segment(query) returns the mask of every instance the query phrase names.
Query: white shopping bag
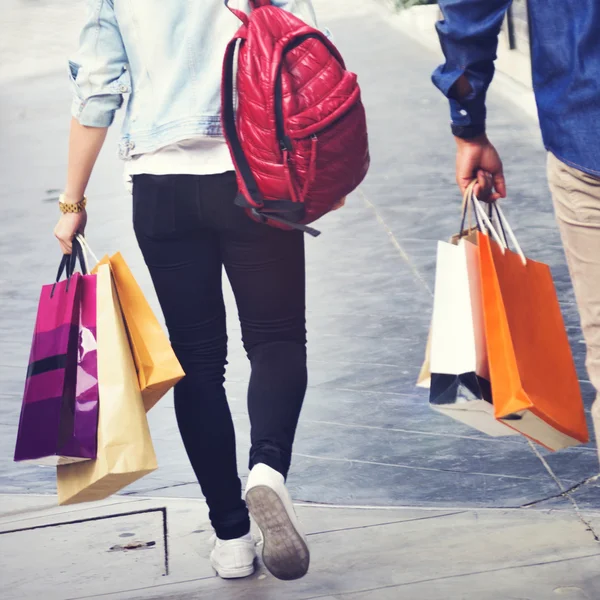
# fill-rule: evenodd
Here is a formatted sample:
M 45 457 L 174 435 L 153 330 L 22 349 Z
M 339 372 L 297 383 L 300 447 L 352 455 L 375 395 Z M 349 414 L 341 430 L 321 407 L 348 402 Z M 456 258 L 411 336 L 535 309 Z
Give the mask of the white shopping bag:
M 438 244 L 433 316 L 431 332 L 430 365 L 431 376 L 430 393 L 430 404 L 432 408 L 492 436 L 515 435 L 514 431 L 494 418 L 484 327 L 479 266 L 479 250 L 476 244 L 476 236 L 460 239 L 457 245 L 444 242 Z

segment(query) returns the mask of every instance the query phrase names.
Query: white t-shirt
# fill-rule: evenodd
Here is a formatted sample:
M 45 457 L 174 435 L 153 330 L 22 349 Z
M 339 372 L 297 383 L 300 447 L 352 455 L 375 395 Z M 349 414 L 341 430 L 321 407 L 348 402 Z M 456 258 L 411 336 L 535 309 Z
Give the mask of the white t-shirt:
M 205 175 L 218 174 L 234 170 L 234 166 L 226 143 L 224 138 L 211 138 L 204 137 L 184 140 L 161 148 L 154 152 L 138 155 L 125 162 L 125 178 L 127 187 L 131 190 L 132 176 L 142 174 L 165 175 L 187 174 L 194 175 Z

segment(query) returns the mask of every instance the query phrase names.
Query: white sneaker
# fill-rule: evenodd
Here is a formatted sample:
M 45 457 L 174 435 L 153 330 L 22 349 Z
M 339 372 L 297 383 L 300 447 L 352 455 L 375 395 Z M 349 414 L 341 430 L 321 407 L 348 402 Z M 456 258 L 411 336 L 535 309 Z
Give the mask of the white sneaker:
M 245 498 L 249 511 L 261 532 L 263 540 L 262 558 L 267 569 L 276 577 L 283 580 L 291 580 L 303 577 L 308 571 L 310 559 L 309 550 L 295 513 L 292 501 L 281 474 L 265 464 L 260 463 L 254 466 L 250 473 L 246 487 Z
M 214 547 L 210 556 L 211 564 L 213 568 L 222 579 L 230 579 L 247 577 L 253 574 L 255 570 L 254 561 L 256 557 L 256 551 L 254 542 L 250 533 L 242 537 L 230 540 L 222 540 L 214 535 Z

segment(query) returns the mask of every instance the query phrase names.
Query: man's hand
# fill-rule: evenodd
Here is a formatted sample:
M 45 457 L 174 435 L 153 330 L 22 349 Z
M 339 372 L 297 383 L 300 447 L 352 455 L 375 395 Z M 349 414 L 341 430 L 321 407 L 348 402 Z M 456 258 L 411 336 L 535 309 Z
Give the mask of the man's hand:
M 500 198 L 506 198 L 506 187 L 502 162 L 495 148 L 485 135 L 470 139 L 455 138 L 457 146 L 456 165 L 456 177 L 459 188 L 463 194 L 471 181 L 476 177 L 479 182 L 475 187 L 475 193 L 481 201 L 493 202 Z

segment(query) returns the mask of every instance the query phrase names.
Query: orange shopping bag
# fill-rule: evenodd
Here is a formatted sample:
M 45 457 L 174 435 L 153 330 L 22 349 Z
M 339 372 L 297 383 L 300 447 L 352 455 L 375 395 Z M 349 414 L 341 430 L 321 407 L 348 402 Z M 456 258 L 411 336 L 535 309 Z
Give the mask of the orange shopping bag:
M 498 209 L 498 214 L 503 230 L 507 232 L 518 252 L 511 252 L 494 230 L 480 205 L 475 200 L 479 212 L 497 241 L 493 241 L 485 234 L 479 233 L 480 261 L 484 315 L 492 389 L 496 418 L 552 451 L 588 442 L 588 433 L 579 383 L 550 268 L 546 265 L 525 258 L 504 215 Z
M 148 412 L 185 374 L 171 346 L 170 342 L 123 257 L 120 253 L 115 253 L 109 260 L 129 335 L 144 405 Z

